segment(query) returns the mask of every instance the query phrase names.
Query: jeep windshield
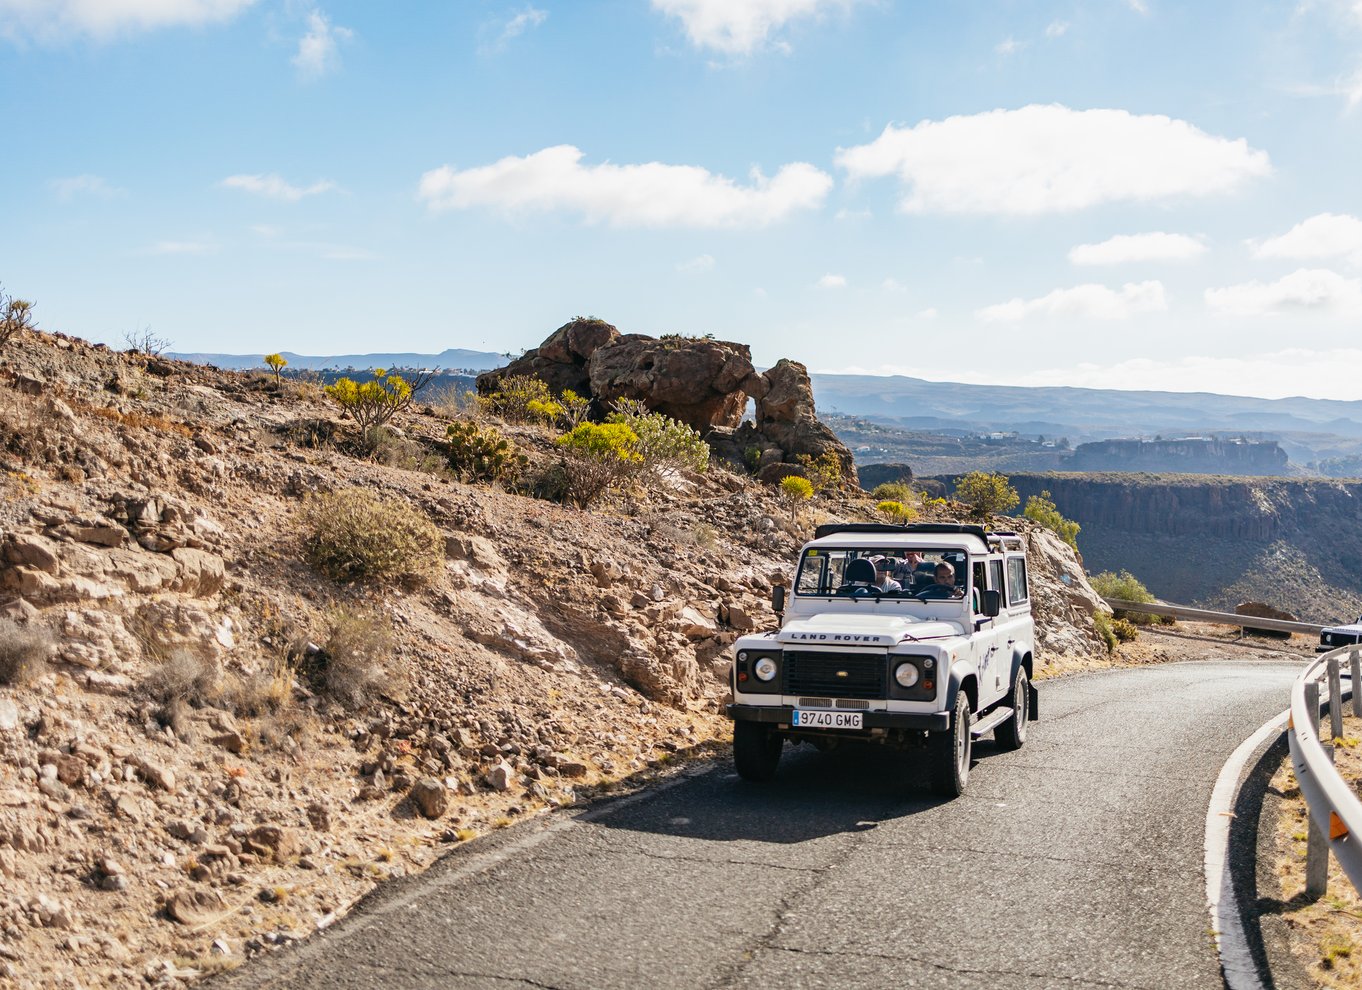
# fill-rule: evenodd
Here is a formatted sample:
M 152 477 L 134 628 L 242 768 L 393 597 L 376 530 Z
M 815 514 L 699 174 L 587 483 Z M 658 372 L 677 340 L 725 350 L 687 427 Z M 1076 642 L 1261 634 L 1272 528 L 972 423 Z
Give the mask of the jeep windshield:
M 957 601 L 964 596 L 967 578 L 966 553 L 958 548 L 916 549 L 909 550 L 901 546 L 876 548 L 811 548 L 806 550 L 801 560 L 795 588 L 796 595 L 807 596 Z

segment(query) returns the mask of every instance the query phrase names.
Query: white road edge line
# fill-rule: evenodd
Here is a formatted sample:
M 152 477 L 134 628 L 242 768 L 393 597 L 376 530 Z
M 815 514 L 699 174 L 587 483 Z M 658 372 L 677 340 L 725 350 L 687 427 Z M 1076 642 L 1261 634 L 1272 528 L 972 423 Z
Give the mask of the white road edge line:
M 1224 765 L 1213 790 L 1207 814 L 1205 840 L 1205 871 L 1208 906 L 1224 979 L 1229 990 L 1263 990 L 1242 923 L 1238 903 L 1235 898 L 1230 863 L 1230 832 L 1233 821 L 1233 809 L 1244 766 L 1266 740 L 1284 730 L 1290 714 L 1289 709 L 1261 727 L 1235 750 Z

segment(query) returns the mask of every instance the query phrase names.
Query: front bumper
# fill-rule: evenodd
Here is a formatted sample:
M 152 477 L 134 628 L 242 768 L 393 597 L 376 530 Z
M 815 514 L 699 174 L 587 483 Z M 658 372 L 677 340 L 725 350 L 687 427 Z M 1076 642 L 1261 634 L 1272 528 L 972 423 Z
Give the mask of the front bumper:
M 950 728 L 950 712 L 932 712 L 910 713 L 866 711 L 863 715 L 863 724 L 866 730 L 878 728 L 935 731 L 944 731 Z M 731 720 L 784 724 L 788 726 L 792 721 L 794 708 L 790 706 L 763 706 L 731 704 L 726 706 L 726 714 Z M 835 733 L 841 730 L 802 729 L 798 731 Z

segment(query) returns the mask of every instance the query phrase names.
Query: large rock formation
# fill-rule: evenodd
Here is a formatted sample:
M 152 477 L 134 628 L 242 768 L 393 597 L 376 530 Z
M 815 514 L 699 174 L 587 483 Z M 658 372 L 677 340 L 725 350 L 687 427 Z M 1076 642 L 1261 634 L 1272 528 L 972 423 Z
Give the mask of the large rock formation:
M 735 427 L 741 422 L 748 394 L 764 390 L 751 362 L 750 349 L 747 345 L 705 338 L 652 337 L 630 333 L 596 349 L 589 364 L 591 394 L 598 402 L 609 404 L 622 399 L 634 399 L 703 433 L 716 426 Z
M 804 455 L 816 459 L 831 451 L 850 485 L 859 483 L 852 453 L 816 415 L 811 382 L 805 365 L 784 358 L 763 374 L 754 370 L 748 345 L 702 337 L 623 335 L 604 321 L 578 319 L 559 328 L 542 345 L 503 368 L 484 373 L 476 379 L 479 393 L 493 393 L 505 376 L 528 375 L 543 379 L 556 395 L 567 388 L 592 399 L 594 416 L 602 417 L 616 400 L 633 399 L 699 430 L 718 457 L 758 471 L 764 480 L 773 482 L 786 475 L 804 473 L 797 460 Z M 756 400 L 754 421 L 742 423 L 749 396 Z
M 601 320 L 577 318 L 560 327 L 537 348 L 529 351 L 503 368 L 485 372 L 476 378 L 477 389 L 480 394 L 487 394 L 496 390 L 502 378 L 521 375 L 539 378 L 547 384 L 556 396 L 568 388 L 580 395 L 590 395 L 590 375 L 588 364 L 596 349 L 621 337 L 617 328 Z

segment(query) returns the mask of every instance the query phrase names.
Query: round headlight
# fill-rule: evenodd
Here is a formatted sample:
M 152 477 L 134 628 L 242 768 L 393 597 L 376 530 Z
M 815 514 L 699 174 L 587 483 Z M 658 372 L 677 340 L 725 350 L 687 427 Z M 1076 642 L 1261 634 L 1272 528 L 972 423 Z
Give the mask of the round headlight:
M 737 652 L 737 659 L 741 662 L 746 662 L 748 658 L 748 654 L 746 650 Z
M 763 657 L 756 662 L 754 672 L 757 678 L 764 682 L 770 682 L 776 676 L 777 670 L 777 666 L 774 660 L 768 657 Z
M 910 662 L 905 662 L 898 665 L 894 672 L 895 679 L 899 685 L 905 688 L 911 688 L 919 681 L 919 671 L 916 665 Z

